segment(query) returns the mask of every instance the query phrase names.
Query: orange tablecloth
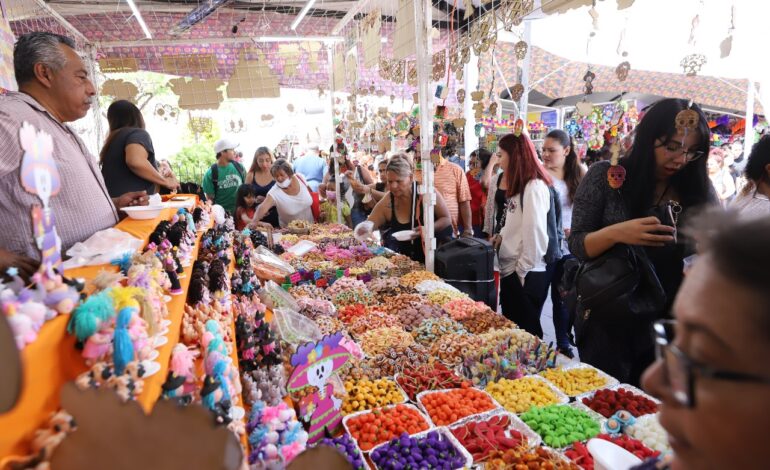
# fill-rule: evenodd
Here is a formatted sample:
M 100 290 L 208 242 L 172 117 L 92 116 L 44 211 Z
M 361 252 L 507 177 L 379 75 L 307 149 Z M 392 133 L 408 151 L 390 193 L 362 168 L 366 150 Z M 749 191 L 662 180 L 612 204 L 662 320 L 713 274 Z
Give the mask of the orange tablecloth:
M 36 340 L 22 351 L 23 387 L 19 400 L 12 410 L 0 416 L 0 468 L 4 468 L 8 456 L 28 454 L 29 450 L 28 444 L 34 431 L 45 423 L 49 415 L 60 408 L 60 389 L 65 382 L 72 380 L 87 369 L 80 352 L 75 347 L 75 337 L 65 333 L 69 315 L 62 315 L 48 322 L 42 327 Z M 186 277 L 179 279 L 186 294 L 173 297 L 168 304 L 169 318 L 172 322 L 168 335 L 169 341 L 159 349 L 158 361 L 162 370 L 145 380 L 143 393 L 137 400 L 146 411 L 150 410 L 159 397 L 166 374 L 172 347 L 178 342 L 186 295 L 190 280 L 192 267 L 185 268 Z M 150 220 L 124 219 L 115 227 L 147 242 L 150 234 L 161 220 L 168 220 L 176 213 L 176 209 L 164 209 L 158 218 Z M 117 272 L 117 267 L 108 265 L 82 267 L 66 271 L 65 276 L 92 279 L 102 270 Z M 197 259 L 198 245 L 197 240 L 192 259 Z

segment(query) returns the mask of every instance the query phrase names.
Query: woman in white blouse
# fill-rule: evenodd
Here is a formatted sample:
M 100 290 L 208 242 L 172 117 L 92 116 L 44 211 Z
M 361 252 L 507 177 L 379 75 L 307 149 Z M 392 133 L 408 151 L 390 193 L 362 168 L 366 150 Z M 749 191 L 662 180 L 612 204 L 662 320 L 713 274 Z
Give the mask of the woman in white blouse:
M 500 297 L 503 314 L 527 331 L 542 338 L 540 316 L 546 293 L 548 279 L 544 257 L 549 243 L 547 217 L 551 203 L 549 187 L 553 182 L 538 159 L 533 144 L 526 135 L 507 134 L 499 142 L 500 165 L 504 170 L 504 176 L 500 179 L 498 189 L 504 191 L 506 202 L 500 222 L 500 230 L 493 243 L 498 247 L 501 280 Z
M 266 198 L 259 206 L 251 223 L 252 226 L 256 226 L 273 206 L 277 209 L 280 227 L 284 228 L 291 222 L 295 220 L 302 220 L 310 223 L 314 222 L 312 207 L 313 200 L 306 183 L 299 175 L 294 173 L 292 166 L 284 159 L 278 159 L 272 166 L 270 171 L 276 182 L 267 194 Z

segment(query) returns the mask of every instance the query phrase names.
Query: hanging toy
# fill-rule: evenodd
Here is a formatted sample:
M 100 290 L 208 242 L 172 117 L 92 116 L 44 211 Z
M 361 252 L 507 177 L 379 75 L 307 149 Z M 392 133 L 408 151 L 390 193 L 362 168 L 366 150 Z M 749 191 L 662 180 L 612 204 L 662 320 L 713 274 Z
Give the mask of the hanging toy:
M 514 131 L 513 132 L 516 137 L 520 137 L 523 131 L 524 125 L 524 121 L 520 118 L 515 121 L 514 127 Z
M 625 168 L 618 164 L 620 149 L 621 148 L 619 143 L 616 138 L 610 147 L 611 155 L 611 167 L 609 168 L 607 173 L 608 183 L 611 188 L 616 190 L 621 188 L 625 180 L 626 174 Z

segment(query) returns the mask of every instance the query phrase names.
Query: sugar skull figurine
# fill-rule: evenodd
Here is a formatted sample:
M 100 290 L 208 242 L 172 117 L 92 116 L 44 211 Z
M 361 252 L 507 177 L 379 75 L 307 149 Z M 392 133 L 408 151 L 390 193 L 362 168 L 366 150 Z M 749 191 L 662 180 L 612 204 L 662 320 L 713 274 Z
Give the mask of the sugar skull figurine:
M 318 391 L 303 398 L 300 403 L 300 415 L 310 422 L 308 442 L 312 444 L 323 438 L 325 428 L 331 433 L 340 425 L 342 417 L 340 413 L 341 400 L 333 396 L 333 386 L 328 382 L 332 375 L 346 364 L 351 358 L 349 351 L 340 345 L 342 334 L 338 333 L 330 336 L 325 336 L 319 343 L 310 342 L 300 347 L 291 359 L 291 365 L 295 368 L 290 377 L 287 386 L 288 392 L 294 392 L 313 385 Z
M 50 272 L 54 269 L 61 270 L 61 240 L 56 230 L 54 215 L 50 206 L 50 198 L 58 193 L 61 187 L 60 176 L 55 162 L 52 155 L 53 151 L 53 142 L 51 136 L 42 131 L 37 132 L 33 126 L 25 122 L 19 132 L 21 145 L 24 151 L 21 167 L 21 179 L 22 185 L 27 192 L 37 195 L 42 203 L 42 208 L 39 204 L 32 205 L 32 216 L 33 230 L 36 243 L 41 252 L 41 264 L 43 269 Z

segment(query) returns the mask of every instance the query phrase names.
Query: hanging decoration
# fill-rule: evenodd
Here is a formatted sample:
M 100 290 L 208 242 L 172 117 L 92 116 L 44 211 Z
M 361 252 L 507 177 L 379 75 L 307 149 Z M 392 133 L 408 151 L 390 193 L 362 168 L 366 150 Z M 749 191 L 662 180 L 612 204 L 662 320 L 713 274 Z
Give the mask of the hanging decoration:
M 204 133 L 209 133 L 212 131 L 213 123 L 213 119 L 209 117 L 194 117 L 190 116 L 188 123 L 189 129 L 197 136 Z
M 512 31 L 514 26 L 519 26 L 522 22 L 524 17 L 532 11 L 534 6 L 534 0 L 504 0 L 500 9 L 503 26 L 506 31 Z
M 735 30 L 735 3 L 731 4 L 730 23 L 726 37 L 720 44 L 720 58 L 725 58 L 729 56 L 731 52 L 733 35 Z
M 680 64 L 686 76 L 694 76 L 698 74 L 707 61 L 705 55 L 697 52 L 697 38 L 700 21 L 699 14 L 696 14 L 691 21 L 691 29 L 688 44 L 693 52 L 690 53 L 681 60 Z M 700 0 L 700 7 L 703 8 L 703 0 Z
M 418 84 L 417 71 L 417 67 L 416 62 L 409 62 L 408 67 L 407 80 L 407 84 L 411 86 L 417 86 Z
M 523 40 L 517 42 L 514 46 L 514 54 L 518 60 L 524 60 L 528 51 L 528 44 Z
M 246 125 L 242 118 L 237 119 L 239 120 L 231 119 L 225 126 L 227 132 L 232 133 L 239 133 L 244 132 L 248 129 Z
M 616 190 L 621 188 L 625 180 L 626 174 L 625 168 L 618 164 L 620 151 L 620 145 L 617 138 L 610 146 L 611 156 L 611 165 L 607 172 L 608 183 L 611 188 Z
M 432 77 L 434 81 L 439 81 L 444 75 L 446 71 L 446 52 L 447 51 L 443 50 L 432 55 Z
M 166 122 L 178 122 L 179 113 L 179 109 L 170 105 L 166 104 L 162 104 L 158 103 L 155 107 L 154 114 L 159 118 Z
M 493 11 L 486 14 L 479 19 L 471 29 L 471 43 L 473 50 L 476 55 L 480 55 L 489 50 L 491 46 L 495 44 L 497 40 L 496 17 Z
M 511 99 L 514 101 L 519 101 L 522 97 L 525 91 L 525 89 L 523 85 L 519 83 L 517 83 L 510 89 Z
M 615 72 L 617 79 L 622 82 L 626 80 L 628 76 L 631 67 L 629 61 L 623 61 L 616 67 Z
M 462 88 L 461 88 L 457 90 L 456 96 L 458 103 L 463 104 L 465 100 L 466 91 Z
M 591 95 L 593 92 L 593 81 L 597 76 L 592 72 L 590 68 L 589 68 L 583 78 L 584 83 L 584 95 Z

